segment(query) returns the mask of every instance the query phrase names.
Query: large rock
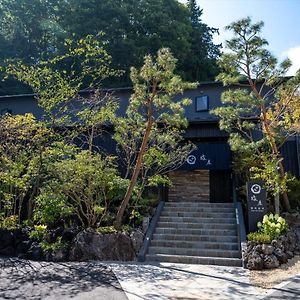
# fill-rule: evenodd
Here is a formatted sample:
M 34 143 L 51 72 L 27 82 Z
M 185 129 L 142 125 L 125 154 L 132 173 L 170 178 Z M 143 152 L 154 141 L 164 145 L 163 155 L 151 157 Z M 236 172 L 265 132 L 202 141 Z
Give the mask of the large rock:
M 288 260 L 288 258 L 285 252 L 280 249 L 276 249 L 274 250 L 274 254 L 277 258 L 278 260 L 282 265 L 282 263 L 286 263 Z
M 68 243 L 72 241 L 80 231 L 80 228 L 76 227 L 70 227 L 72 228 L 65 229 L 62 234 L 62 241 L 64 242 L 68 242 Z
M 274 249 L 274 247 L 272 245 L 264 244 L 262 246 L 262 253 L 265 255 L 271 255 L 273 253 Z
M 262 270 L 264 266 L 264 262 L 262 256 L 257 253 L 254 252 L 253 254 L 248 256 L 248 259 L 247 268 L 253 270 Z
M 13 232 L 5 229 L 0 229 L 0 255 L 1 253 L 1 249 L 7 248 L 8 247 L 14 247 L 14 236 Z
M 131 232 L 130 236 L 135 253 L 138 254 L 139 251 L 143 244 L 144 235 L 142 231 L 138 229 Z
M 14 256 L 15 254 L 15 250 L 12 246 L 8 246 L 6 247 L 1 249 L 0 251 L 0 255 L 7 256 Z
M 30 259 L 38 261 L 43 259 L 43 251 L 41 247 L 37 242 L 33 242 L 30 247 L 27 253 L 27 258 Z
M 123 233 L 109 234 L 104 234 L 98 233 L 90 230 L 86 230 L 77 234 L 71 246 L 69 259 L 75 261 L 95 260 L 99 260 L 126 261 L 130 261 L 135 258 L 135 254 L 132 243 L 130 238 L 127 234 Z
M 150 218 L 151 220 L 150 216 L 147 216 L 143 218 L 142 228 L 143 230 L 144 235 L 147 231 L 150 223 Z
M 27 252 L 30 248 L 32 243 L 32 241 L 28 240 L 27 241 L 23 241 L 19 243 L 16 247 L 16 253 L 19 254 L 23 254 Z
M 68 252 L 67 249 L 63 248 L 59 248 L 61 249 L 54 250 L 52 253 L 52 260 L 55 262 L 59 262 L 66 261 L 68 256 Z
M 272 269 L 277 268 L 280 264 L 276 256 L 274 255 L 266 255 L 263 261 L 263 264 L 264 268 L 268 269 Z

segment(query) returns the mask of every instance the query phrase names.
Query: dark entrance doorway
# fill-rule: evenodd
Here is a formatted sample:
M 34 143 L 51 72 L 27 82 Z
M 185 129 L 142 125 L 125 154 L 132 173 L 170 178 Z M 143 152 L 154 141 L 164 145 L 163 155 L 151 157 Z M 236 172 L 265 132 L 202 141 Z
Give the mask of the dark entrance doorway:
M 231 202 L 233 201 L 232 197 L 232 193 L 231 188 L 232 190 L 231 171 L 229 170 L 211 170 L 210 173 L 210 180 L 209 178 L 210 184 L 210 202 L 215 203 L 224 203 Z

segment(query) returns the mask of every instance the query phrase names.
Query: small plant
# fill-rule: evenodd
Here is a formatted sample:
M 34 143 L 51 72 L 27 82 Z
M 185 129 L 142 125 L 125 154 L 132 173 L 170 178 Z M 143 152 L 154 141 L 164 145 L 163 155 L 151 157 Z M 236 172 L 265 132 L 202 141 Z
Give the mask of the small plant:
M 44 241 L 40 242 L 40 245 L 44 252 L 45 251 L 50 251 L 52 252 L 60 249 L 64 249 L 68 247 L 68 243 L 64 242 L 62 242 L 62 237 L 58 237 L 56 241 L 53 243 L 49 243 Z
M 277 214 L 273 215 L 272 213 L 264 216 L 262 222 L 258 222 L 257 226 L 258 226 L 260 232 L 268 235 L 274 240 L 278 239 L 280 235 L 285 234 L 288 230 L 288 225 L 285 220 L 285 219 L 281 217 Z
M 35 239 L 33 240 L 39 241 L 39 242 L 44 240 L 47 234 L 47 226 L 45 225 L 35 225 L 33 230 L 31 231 L 29 235 L 30 239 Z
M 252 232 L 247 235 L 248 241 L 254 241 L 261 244 L 267 244 L 271 243 L 272 239 L 270 235 L 264 233 L 258 232 Z
M 117 233 L 117 231 L 114 226 L 102 226 L 104 227 L 100 227 L 95 230 L 99 233 L 105 234 L 116 233 Z
M 113 226 L 101 226 L 103 227 L 98 227 L 96 230 L 98 233 L 107 234 L 117 233 L 119 231 Z M 127 225 L 123 225 L 120 230 L 122 232 L 127 232 L 127 233 L 131 231 L 132 230 L 131 226 Z
M 0 228 L 3 229 L 13 230 L 18 228 L 18 216 L 16 215 L 12 215 L 7 217 L 1 217 L 0 215 Z

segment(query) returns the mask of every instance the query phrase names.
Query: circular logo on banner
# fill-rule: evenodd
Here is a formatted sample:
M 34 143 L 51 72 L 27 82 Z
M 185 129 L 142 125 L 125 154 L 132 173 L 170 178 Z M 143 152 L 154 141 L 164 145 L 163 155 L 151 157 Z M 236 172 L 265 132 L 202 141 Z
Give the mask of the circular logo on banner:
M 254 194 L 260 194 L 262 188 L 261 187 L 259 184 L 253 184 L 251 187 L 251 192 Z
M 196 162 L 196 157 L 193 155 L 189 155 L 187 159 L 187 163 L 191 165 L 195 164 Z

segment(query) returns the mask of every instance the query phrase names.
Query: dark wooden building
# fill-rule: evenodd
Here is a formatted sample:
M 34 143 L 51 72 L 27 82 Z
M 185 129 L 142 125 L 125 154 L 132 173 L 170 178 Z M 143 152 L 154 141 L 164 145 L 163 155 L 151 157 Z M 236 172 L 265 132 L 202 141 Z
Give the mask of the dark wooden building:
M 175 197 L 202 197 L 204 201 L 215 202 L 232 202 L 232 196 L 231 189 L 232 167 L 231 165 L 232 159 L 231 151 L 227 142 L 228 136 L 225 132 L 221 131 L 218 126 L 218 118 L 210 113 L 210 110 L 220 106 L 221 104 L 221 95 L 225 88 L 218 82 L 204 82 L 199 85 L 197 89 L 185 91 L 184 95 L 178 95 L 178 98 L 185 97 L 192 99 L 192 104 L 186 108 L 186 116 L 189 122 L 189 125 L 185 133 L 185 138 L 190 140 L 197 145 L 197 149 L 189 156 L 185 164 L 178 170 L 169 174 L 174 183 L 169 192 L 170 201 Z M 33 95 L 17 95 L 13 96 L 0 96 L 0 114 L 8 113 L 17 114 L 33 113 L 38 120 L 44 115 L 42 110 L 38 105 Z M 284 164 L 287 170 L 299 178 L 299 141 L 296 137 L 288 141 L 283 147 L 282 151 L 284 158 Z M 119 88 L 111 91 L 120 102 L 119 115 L 124 115 L 132 89 L 130 88 Z M 113 143 L 107 139 L 108 148 L 113 148 Z

